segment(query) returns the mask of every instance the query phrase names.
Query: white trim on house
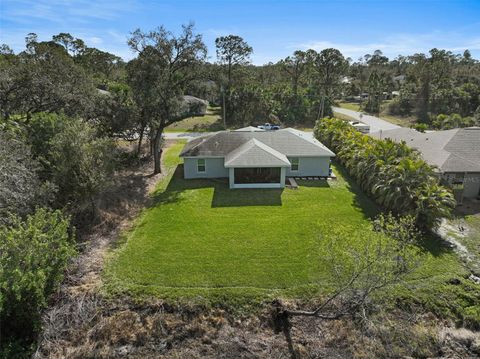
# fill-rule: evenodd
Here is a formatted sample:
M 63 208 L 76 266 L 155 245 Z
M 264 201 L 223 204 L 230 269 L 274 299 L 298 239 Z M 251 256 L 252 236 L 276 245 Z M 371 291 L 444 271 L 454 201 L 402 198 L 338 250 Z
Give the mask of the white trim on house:
M 199 156 L 201 157 L 197 156 L 183 156 L 182 158 L 192 159 L 203 158 L 207 159 L 212 158 L 222 158 L 222 159 L 226 156 Z
M 249 189 L 256 188 L 262 188 L 266 189 L 270 188 L 274 189 L 275 188 L 281 188 L 285 187 L 283 186 L 279 183 L 253 183 L 249 184 L 232 184 L 234 185 L 229 188 L 234 189 L 244 189 L 251 188 Z
M 286 167 L 280 167 L 280 183 L 259 183 L 237 184 L 235 182 L 235 176 L 234 174 L 235 168 L 231 167 L 229 169 L 229 189 L 238 189 L 245 188 L 243 189 L 252 188 L 284 188 L 286 179 Z

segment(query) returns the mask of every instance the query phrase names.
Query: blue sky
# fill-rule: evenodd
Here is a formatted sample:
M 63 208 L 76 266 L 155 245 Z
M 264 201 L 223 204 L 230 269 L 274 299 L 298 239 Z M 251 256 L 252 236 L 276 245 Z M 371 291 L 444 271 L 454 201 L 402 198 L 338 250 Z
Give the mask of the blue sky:
M 467 1 L 459 0 L 403 0 L 372 0 L 368 1 L 340 0 L 323 1 L 305 0 L 222 0 L 203 1 L 161 0 L 156 1 L 124 0 L 0 0 L 0 43 L 8 43 L 16 52 L 23 49 L 25 35 L 30 32 L 36 32 L 41 40 L 49 40 L 54 33 L 68 32 L 85 40 L 87 44 L 116 54 L 128 60 L 133 56 L 126 43 L 129 33 L 137 28 L 149 30 L 163 24 L 169 30 L 178 31 L 180 25 L 191 21 L 195 23 L 197 32 L 202 33 L 209 50 L 210 59 L 215 60 L 214 40 L 217 36 L 235 34 L 244 37 L 254 50 L 252 60 L 256 65 L 271 61 L 275 62 L 299 49 L 335 47 L 353 59 L 379 49 L 392 58 L 399 54 L 405 55 L 427 51 L 432 47 L 444 48 L 460 53 L 468 47 L 476 58 L 480 58 L 480 0 Z

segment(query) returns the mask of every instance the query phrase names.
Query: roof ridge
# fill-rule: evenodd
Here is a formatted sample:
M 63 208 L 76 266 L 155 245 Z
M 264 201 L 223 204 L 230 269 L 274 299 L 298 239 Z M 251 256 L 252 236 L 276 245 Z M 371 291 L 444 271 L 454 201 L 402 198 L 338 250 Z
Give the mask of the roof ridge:
M 280 152 L 269 146 L 263 142 L 255 138 L 251 138 L 251 139 L 229 152 L 226 156 L 226 158 L 231 154 L 236 151 L 239 153 L 235 153 L 233 157 L 228 159 L 225 163 L 226 166 L 230 164 L 255 147 L 262 151 L 264 154 L 274 158 L 286 164 L 290 164 L 286 155 Z
M 252 142 L 255 142 L 256 140 L 255 138 L 251 138 L 251 139 L 243 143 L 225 155 L 226 158 L 230 153 L 231 153 L 235 151 L 244 146 L 248 145 L 248 149 L 249 149 L 254 145 L 250 145 L 248 144 Z M 229 162 L 230 162 L 238 158 L 244 151 L 241 151 L 228 161 Z
M 319 141 L 313 136 L 312 140 L 309 139 L 302 136 L 302 134 L 305 132 L 289 127 L 282 130 L 286 130 L 289 133 L 301 139 L 310 144 L 314 145 L 323 149 L 326 149 L 330 151 L 330 152 L 332 151 L 322 143 Z
M 286 156 L 286 155 L 280 152 L 269 146 L 263 142 L 255 138 L 251 138 L 256 142 L 258 142 L 260 148 L 265 152 L 269 154 L 273 155 L 278 158 L 281 156 L 287 157 Z M 268 148 L 268 150 L 262 147 L 263 146 L 264 146 Z M 283 161 L 283 158 L 282 159 Z
M 222 131 L 218 131 L 207 135 L 198 137 L 198 139 L 204 139 L 204 141 L 200 141 L 196 144 L 187 150 L 190 151 L 191 151 L 200 145 L 203 144 L 211 139 L 220 133 Z M 181 152 L 180 156 L 183 155 L 184 151 Z
M 455 153 L 449 152 L 451 151 L 446 150 L 449 154 L 449 156 L 455 157 L 467 162 L 473 165 L 478 166 L 480 165 L 480 161 L 478 162 L 474 162 L 471 160 Z M 445 164 L 449 158 L 447 158 L 442 165 L 443 168 L 443 164 Z

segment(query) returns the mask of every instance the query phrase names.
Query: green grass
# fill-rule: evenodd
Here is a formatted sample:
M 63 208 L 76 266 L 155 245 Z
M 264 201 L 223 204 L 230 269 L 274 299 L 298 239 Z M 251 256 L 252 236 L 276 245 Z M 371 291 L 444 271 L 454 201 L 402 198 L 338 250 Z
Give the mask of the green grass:
M 175 123 L 169 126 L 164 130 L 167 132 L 200 132 L 217 131 L 223 129 L 223 123 L 221 122 L 220 107 L 210 107 L 209 105 L 206 115 L 202 116 L 191 117 Z
M 168 175 L 158 186 L 154 195 L 154 204 L 138 218 L 133 229 L 124 235 L 123 241 L 112 251 L 104 273 L 105 289 L 113 295 L 127 293 L 137 298 L 156 297 L 173 300 L 192 300 L 211 303 L 237 302 L 250 304 L 276 297 L 306 298 L 330 291 L 337 279 L 331 273 L 324 261 L 330 237 L 340 234 L 334 247 L 335 255 L 352 248 L 362 248 L 372 237 L 370 218 L 377 214 L 377 208 L 345 175 L 339 166 L 334 168 L 338 181 L 301 181 L 299 190 L 229 190 L 225 180 L 184 180 L 178 154 L 184 143 L 178 143 L 166 152 L 164 160 L 168 168 Z M 388 293 L 387 297 L 402 298 L 410 303 L 419 301 L 433 310 L 458 316 L 455 311 L 459 309 L 472 310 L 471 300 L 479 297 L 480 290 L 463 289 L 448 283 L 451 278 L 461 278 L 467 273 L 455 254 L 432 238 L 426 238 L 420 246 L 411 249 L 420 267 L 408 278 L 408 285 Z M 460 292 L 474 297 L 457 301 Z
M 449 234 L 452 236 L 462 244 L 474 258 L 474 259 L 470 265 L 477 273 L 480 273 L 480 213 L 475 214 L 467 215 L 459 214 L 448 222 L 453 228 L 457 228 L 461 227 L 465 228 L 466 232 L 464 233 L 457 231 L 451 231 Z
M 338 106 L 342 108 L 348 109 L 354 111 L 361 112 L 361 108 L 359 103 L 353 102 L 342 102 L 338 103 Z
M 334 117 L 338 119 L 340 119 L 346 121 L 357 121 L 357 119 L 351 116 L 346 115 L 341 113 L 335 112 L 334 113 Z

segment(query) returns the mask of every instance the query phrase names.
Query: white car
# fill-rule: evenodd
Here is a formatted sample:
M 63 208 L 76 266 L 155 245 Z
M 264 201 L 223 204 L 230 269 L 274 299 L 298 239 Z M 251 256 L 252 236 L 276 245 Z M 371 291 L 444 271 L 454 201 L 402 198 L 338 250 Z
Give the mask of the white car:
M 276 130 L 280 129 L 280 126 L 271 124 L 270 123 L 266 123 L 263 125 L 256 126 L 259 128 L 265 130 Z
M 370 133 L 370 126 L 364 123 L 357 121 L 350 121 L 349 124 L 355 128 L 358 131 L 363 134 L 367 134 Z

